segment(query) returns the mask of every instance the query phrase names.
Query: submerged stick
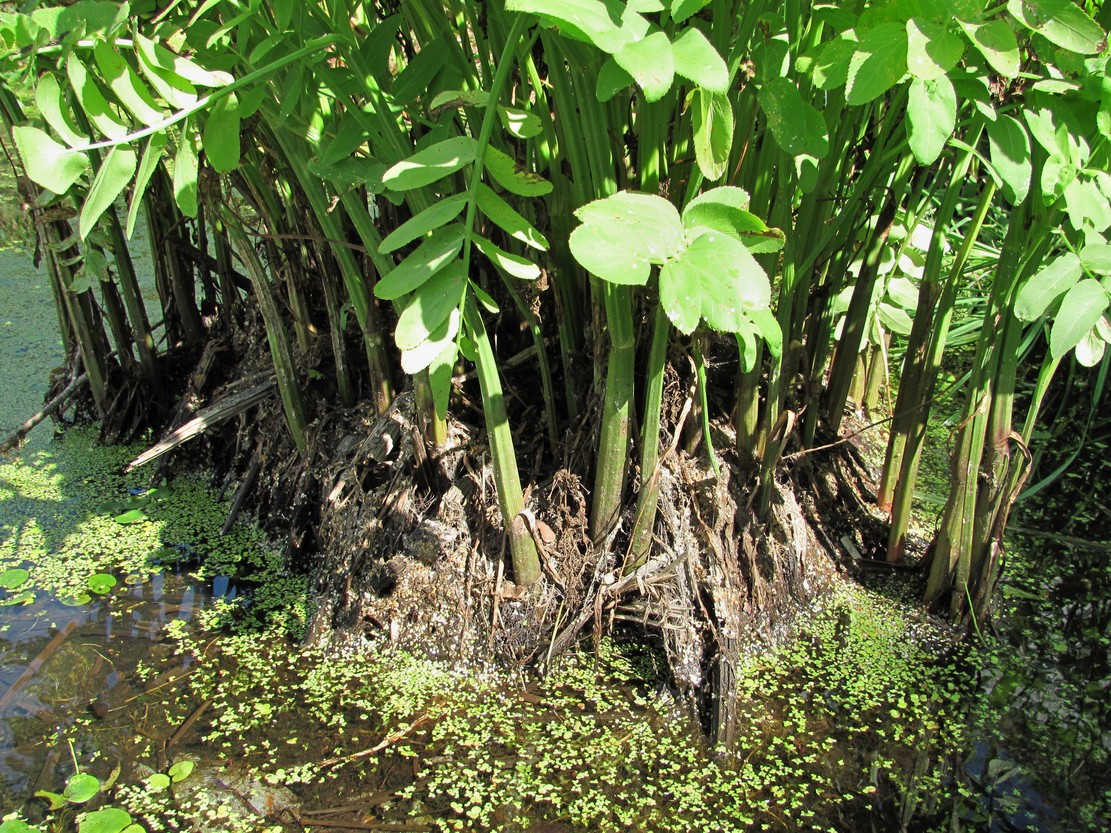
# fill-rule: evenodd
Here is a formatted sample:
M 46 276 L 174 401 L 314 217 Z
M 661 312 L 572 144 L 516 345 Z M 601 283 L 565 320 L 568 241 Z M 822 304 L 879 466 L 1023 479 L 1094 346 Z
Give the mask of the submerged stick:
M 76 629 L 77 625 L 76 621 L 71 621 L 55 635 L 39 654 L 30 662 L 25 670 L 0 697 L 0 713 L 10 706 L 22 688 L 33 679 L 41 668 L 57 650 L 71 633 Z
M 30 432 L 48 417 L 65 409 L 80 387 L 89 381 L 87 373 L 83 373 L 71 381 L 66 388 L 39 411 L 27 420 L 14 432 L 7 437 L 0 445 L 0 454 L 5 454 L 17 447 Z

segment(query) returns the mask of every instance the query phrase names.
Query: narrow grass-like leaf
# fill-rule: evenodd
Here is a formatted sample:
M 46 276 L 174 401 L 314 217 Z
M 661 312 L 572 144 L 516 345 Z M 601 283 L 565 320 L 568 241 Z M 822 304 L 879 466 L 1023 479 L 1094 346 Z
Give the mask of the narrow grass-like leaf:
M 179 140 L 174 162 L 173 185 L 175 200 L 182 213 L 189 217 L 196 217 L 198 210 L 198 157 L 195 149 L 191 125 L 187 122 Z

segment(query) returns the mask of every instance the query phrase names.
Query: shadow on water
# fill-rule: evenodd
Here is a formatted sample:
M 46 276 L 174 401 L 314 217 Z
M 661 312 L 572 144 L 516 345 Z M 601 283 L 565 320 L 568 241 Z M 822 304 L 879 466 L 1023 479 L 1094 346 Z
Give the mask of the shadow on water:
M 161 687 L 178 685 L 190 671 L 190 656 L 163 669 L 157 680 L 141 682 L 138 667 L 168 657 L 170 648 L 161 642 L 165 625 L 175 620 L 189 621 L 219 598 L 230 602 L 239 595 L 236 586 L 223 576 L 205 585 L 175 574 L 155 574 L 143 581 L 122 584 L 109 598 L 98 598 L 85 605 L 67 606 L 50 597 L 20 608 L 0 608 L 0 770 L 0 806 L 15 806 L 38 790 L 57 788 L 59 765 L 69 760 L 64 738 L 81 718 L 91 714 L 95 719 L 79 730 L 78 743 L 121 761 L 130 760 L 127 751 L 135 735 L 142 735 L 164 751 L 172 737 L 163 721 L 151 721 L 145 697 Z

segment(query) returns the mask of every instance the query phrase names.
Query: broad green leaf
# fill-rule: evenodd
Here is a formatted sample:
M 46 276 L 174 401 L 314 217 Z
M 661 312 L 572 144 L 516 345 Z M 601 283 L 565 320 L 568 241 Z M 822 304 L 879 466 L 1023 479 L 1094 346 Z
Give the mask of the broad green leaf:
M 492 178 L 505 190 L 518 196 L 531 197 L 543 196 L 551 192 L 553 188 L 552 184 L 543 177 L 518 165 L 510 156 L 495 148 L 488 146 L 485 159 L 485 168 Z
M 460 305 L 467 286 L 466 268 L 462 260 L 456 260 L 436 274 L 416 291 L 400 315 L 395 332 L 395 341 L 400 351 L 413 350 L 431 337 Z
M 920 18 L 911 18 L 906 25 L 908 41 L 907 68 L 911 75 L 922 80 L 934 80 L 945 75 L 959 63 L 964 51 L 964 42 L 960 37 L 952 32 L 943 24 Z
M 612 283 L 627 285 L 644 285 L 650 276 L 651 264 L 648 259 L 624 248 L 620 230 L 614 226 L 590 225 L 585 224 L 574 229 L 569 237 L 570 251 L 580 265 L 590 273 Z
M 179 140 L 174 162 L 173 184 L 175 200 L 182 213 L 189 217 L 196 217 L 198 212 L 198 156 L 194 145 L 193 132 L 188 121 Z
M 912 327 L 912 319 L 905 310 L 897 306 L 884 302 L 880 302 L 877 308 L 878 315 L 884 326 L 891 331 L 903 335 L 909 335 Z
M 394 79 L 390 88 L 391 97 L 400 105 L 410 105 L 420 97 L 426 94 L 435 78 L 444 70 L 449 52 L 442 45 L 433 43 L 417 53 Z
M 744 311 L 765 308 L 770 304 L 770 287 L 766 274 L 745 246 L 731 236 L 711 232 L 695 240 L 679 258 L 665 263 L 660 272 L 660 301 L 677 330 L 690 334 L 702 319 L 713 329 L 736 333 L 744 327 Z
M 87 586 L 90 591 L 98 595 L 104 595 L 110 592 L 112 588 L 116 586 L 117 580 L 113 575 L 106 573 L 97 573 L 87 579 Z
M 750 195 L 743 188 L 726 185 L 710 189 L 696 196 L 688 202 L 682 213 L 682 219 L 686 227 L 692 227 L 698 224 L 695 212 L 703 206 L 724 206 L 738 210 L 746 210 L 750 203 Z
M 217 173 L 227 173 L 237 168 L 240 160 L 240 117 L 239 102 L 235 95 L 231 94 L 219 99 L 207 114 L 202 135 L 202 144 L 208 161 Z
M 644 38 L 648 30 L 648 24 L 646 20 L 619 0 L 522 0 L 506 0 L 505 9 L 512 12 L 528 12 L 536 15 L 544 26 L 559 28 L 561 34 L 582 42 L 591 43 L 604 52 L 613 55 L 629 42 L 638 38 Z
M 83 153 L 72 151 L 53 139 L 40 129 L 28 126 L 16 126 L 11 130 L 28 176 L 39 185 L 57 194 L 64 194 L 81 175 L 89 165 L 89 161 Z
M 982 24 L 962 22 L 963 27 L 969 38 L 995 71 L 1007 78 L 1017 77 L 1020 67 L 1020 58 L 1017 41 L 1014 33 L 1005 21 L 998 19 Z
M 498 113 L 505 130 L 517 138 L 522 139 L 532 138 L 540 134 L 543 130 L 543 126 L 539 117 L 532 113 L 521 109 L 505 106 L 499 106 Z
M 723 186 L 709 190 L 690 201 L 683 212 L 682 218 L 690 239 L 695 239 L 710 230 L 734 236 L 747 246 L 749 252 L 758 253 L 777 251 L 783 247 L 784 237 L 782 230 L 768 228 L 762 219 L 744 209 L 749 200 L 748 194 L 742 189 L 731 186 Z
M 153 793 L 161 792 L 168 788 L 171 784 L 171 778 L 167 774 L 156 772 L 144 779 L 147 791 Z
M 174 108 L 183 109 L 195 104 L 199 96 L 194 85 L 160 61 L 172 67 L 172 60 L 162 58 L 160 51 L 168 55 L 172 54 L 141 35 L 136 34 L 135 41 L 139 68 L 147 80 L 159 95 Z
M 235 80 L 228 72 L 207 70 L 192 61 L 177 54 L 151 40 L 140 35 L 136 39 L 136 46 L 143 60 L 151 66 L 172 74 L 193 85 L 201 87 L 216 88 L 225 86 Z
M 732 147 L 735 121 L 729 96 L 700 89 L 695 92 L 692 107 L 692 123 L 696 160 L 703 175 L 708 181 L 717 181 L 726 173 L 729 157 Z
M 1098 280 L 1086 278 L 1077 283 L 1068 290 L 1053 321 L 1050 334 L 1051 355 L 1055 358 L 1061 358 L 1076 346 L 1097 323 L 1108 306 L 1108 295 Z
M 31 826 L 21 819 L 16 818 L 7 820 L 0 824 L 0 833 L 39 833 L 38 829 Z
M 429 104 L 429 110 L 434 114 L 447 109 L 456 109 L 465 107 L 484 108 L 489 104 L 489 94 L 481 90 L 446 90 L 437 94 Z
M 661 31 L 656 31 L 644 38 L 630 41 L 612 56 L 618 65 L 631 75 L 644 92 L 645 99 L 650 102 L 658 101 L 669 91 L 674 81 L 675 67 L 672 45 L 665 33 Z
M 1021 203 L 1029 192 L 1032 175 L 1030 138 L 1023 124 L 1013 117 L 1001 114 L 995 121 L 988 121 L 986 125 L 989 141 L 991 163 L 1003 182 L 1003 195 L 1013 206 Z
M 1093 243 L 1085 246 L 1079 253 L 1079 259 L 1084 268 L 1097 274 L 1106 275 L 1111 275 L 1111 245 L 1104 243 Z
M 1031 321 L 1040 317 L 1056 299 L 1076 284 L 1082 275 L 1081 262 L 1075 254 L 1068 252 L 1057 258 L 1025 282 L 1018 292 L 1015 305 L 1015 314 L 1020 320 Z
M 857 50 L 857 41 L 841 36 L 820 46 L 810 69 L 815 84 L 819 89 L 828 90 L 840 88 L 847 83 L 851 62 Z
M 756 338 L 757 333 L 751 322 L 746 319 L 740 331 L 735 334 L 738 346 L 741 371 L 748 374 L 754 369 L 756 362 L 757 347 Z
M 1098 325 L 1088 332 L 1075 347 L 1075 356 L 1079 364 L 1086 367 L 1093 367 L 1099 364 L 1103 357 L 1106 350 L 1107 342 L 1098 334 Z
M 630 191 L 621 191 L 609 197 L 588 203 L 575 211 L 576 216 L 586 225 L 602 227 L 613 231 L 620 240 L 620 247 L 651 263 L 661 263 L 679 253 L 684 246 L 682 221 L 676 208 L 667 200 L 659 196 Z
M 117 118 L 87 68 L 74 53 L 70 53 L 66 62 L 66 68 L 73 92 L 92 125 L 107 138 L 116 141 L 122 140 L 129 132 L 129 127 Z
M 320 157 L 320 163 L 326 166 L 334 165 L 345 159 L 351 157 L 354 152 L 366 142 L 370 135 L 370 131 L 359 114 L 348 110 L 340 119 L 335 138 L 330 141 Z
M 764 83 L 758 94 L 758 100 L 773 136 L 779 147 L 790 156 L 805 155 L 821 159 L 828 153 L 829 147 L 827 125 L 821 112 L 803 99 L 793 81 L 788 78 L 777 78 Z
M 461 169 L 475 159 L 476 143 L 471 137 L 459 136 L 438 143 L 417 153 L 389 168 L 383 176 L 383 182 L 392 190 L 407 190 L 424 186 L 437 181 Z
M 87 802 L 100 791 L 100 783 L 96 777 L 86 773 L 76 773 L 67 780 L 63 793 L 67 800 L 77 804 Z
M 952 84 L 945 75 L 929 81 L 916 78 L 910 84 L 907 109 L 909 144 L 918 162 L 923 165 L 930 165 L 937 159 L 956 126 L 957 98 Z
M 160 160 L 162 152 L 168 142 L 168 133 L 155 133 L 149 137 L 141 159 L 130 199 L 126 225 L 126 236 L 131 239 L 138 216 L 139 210 L 143 203 L 142 198 L 150 179 Z
M 918 307 L 919 290 L 912 281 L 904 277 L 893 277 L 887 285 L 887 297 L 894 303 L 906 310 L 913 311 Z
M 190 760 L 180 760 L 171 765 L 167 773 L 175 784 L 187 778 L 192 774 L 195 768 L 195 762 Z
M 540 270 L 538 266 L 528 259 L 506 252 L 492 242 L 478 235 L 473 238 L 474 243 L 483 254 L 498 268 L 510 275 L 519 279 L 532 280 L 540 277 Z
M 66 797 L 61 794 L 45 790 L 39 790 L 34 793 L 35 798 L 44 798 L 49 804 L 49 810 L 54 811 L 59 810 L 67 805 Z
M 451 310 L 448 317 L 438 329 L 425 341 L 410 350 L 404 350 L 401 354 L 401 365 L 404 372 L 411 375 L 426 369 L 454 342 L 459 333 L 461 318 L 461 314 L 458 308 Z
M 1085 177 L 1077 177 L 1064 189 L 1064 196 L 1066 211 L 1074 228 L 1078 229 L 1089 228 L 1102 232 L 1111 226 L 1111 207 L 1107 198 L 1092 179 Z
M 128 146 L 118 145 L 111 148 L 105 156 L 82 205 L 79 222 L 79 237 L 84 241 L 102 214 L 111 207 L 119 195 L 131 180 L 136 168 L 137 158 L 136 152 Z
M 709 4 L 710 0 L 672 0 L 671 7 L 671 16 L 678 24 L 692 16 Z
M 147 520 L 146 514 L 140 509 L 132 509 L 118 515 L 114 519 L 117 524 L 126 525 L 142 522 Z
M 86 814 L 78 825 L 78 833 L 122 833 L 132 822 L 130 815 L 123 809 L 109 806 Z
M 724 61 L 714 47 L 698 28 L 689 27 L 671 44 L 675 73 L 712 92 L 723 93 L 727 92 L 729 84 L 729 71 Z
M 1095 54 L 1107 49 L 1107 40 L 1101 26 L 1072 0 L 1008 0 L 1007 7 L 1011 14 L 1026 27 L 1037 32 L 1059 47 L 1080 54 Z
M 767 344 L 770 353 L 773 358 L 779 358 L 782 352 L 783 335 L 779 322 L 769 307 L 745 311 L 747 316 L 755 326 Z
M 374 288 L 374 294 L 379 298 L 385 300 L 395 300 L 417 289 L 452 261 L 461 250 L 463 243 L 463 227 L 457 223 L 438 229 L 400 264 L 378 281 Z
M 107 41 L 98 41 L 94 48 L 94 56 L 101 73 L 101 77 L 122 105 L 133 115 L 146 125 L 151 126 L 164 120 L 166 114 L 158 105 L 139 77 L 123 57 Z
M 372 157 L 351 156 L 329 165 L 318 159 L 311 160 L 307 165 L 309 172 L 331 184 L 338 193 L 344 194 L 356 187 L 364 186 L 373 194 L 384 193 L 385 187 L 381 181 L 387 167 Z
M 529 247 L 542 251 L 547 251 L 548 244 L 545 238 L 521 215 L 485 184 L 479 184 L 477 192 L 477 205 L 486 217 L 512 237 L 519 240 Z
M 599 71 L 596 83 L 595 94 L 599 102 L 607 102 L 620 92 L 634 85 L 636 80 L 618 64 L 611 56 L 603 64 Z
M 0 588 L 9 589 L 13 589 L 17 588 L 26 582 L 30 576 L 29 571 L 23 568 L 9 568 L 0 573 Z
M 64 94 L 55 76 L 50 72 L 40 78 L 35 88 L 35 100 L 41 114 L 54 131 L 71 147 L 87 144 L 90 138 L 75 124 Z
M 380 253 L 387 254 L 394 251 L 455 219 L 467 204 L 467 194 L 459 194 L 442 200 L 423 210 L 397 228 L 383 239 L 379 249 Z
M 895 23 L 885 23 L 861 33 L 861 38 L 850 61 L 846 83 L 846 99 L 849 104 L 860 105 L 878 98 L 898 83 L 907 71 L 908 38 L 905 26 Z

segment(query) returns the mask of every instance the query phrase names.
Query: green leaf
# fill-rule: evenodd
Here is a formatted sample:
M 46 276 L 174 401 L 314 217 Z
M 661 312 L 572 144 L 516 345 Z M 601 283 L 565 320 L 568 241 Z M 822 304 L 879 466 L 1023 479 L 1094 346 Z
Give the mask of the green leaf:
M 217 173 L 227 173 L 237 168 L 240 160 L 240 142 L 241 124 L 239 102 L 235 95 L 231 94 L 219 99 L 207 114 L 202 134 L 202 145 L 208 161 Z
M 721 93 L 727 92 L 729 84 L 729 71 L 724 61 L 714 47 L 699 29 L 691 27 L 686 29 L 671 45 L 675 73 L 712 92 Z
M 930 165 L 938 158 L 955 129 L 957 108 L 956 92 L 948 77 L 943 75 L 933 80 L 923 80 L 916 77 L 910 84 L 907 107 L 909 144 L 918 162 L 923 165 Z
M 670 202 L 658 196 L 627 191 L 623 191 L 580 207 L 575 213 L 584 224 L 572 232 L 569 242 L 572 253 L 580 264 L 593 274 L 612 283 L 642 285 L 647 281 L 652 263 L 662 263 L 682 251 L 684 244 L 682 222 L 676 209 Z
M 692 125 L 694 136 L 696 161 L 704 177 L 710 181 L 718 181 L 726 172 L 734 134 L 734 116 L 728 96 L 700 89 L 695 92 L 692 113 Z
M 0 602 L 0 606 L 9 606 L 24 605 L 33 603 L 36 597 L 33 591 L 29 590 L 25 590 L 6 598 Z
M 618 65 L 632 76 L 643 91 L 647 101 L 652 102 L 660 100 L 670 89 L 674 81 L 675 67 L 672 45 L 665 33 L 661 31 L 656 31 L 644 38 L 630 41 L 612 56 Z
M 1103 275 L 1111 275 L 1111 245 L 1104 243 L 1092 243 L 1085 246 L 1079 253 L 1079 259 L 1084 268 L 1092 272 Z
M 42 798 L 49 802 L 49 810 L 54 811 L 59 810 L 67 805 L 67 800 L 64 795 L 45 790 L 40 790 L 34 793 L 35 797 Z
M 106 807 L 86 814 L 78 825 L 78 833 L 120 833 L 133 822 L 131 817 L 125 810 L 115 807 Z
M 633 77 L 618 65 L 612 57 L 604 62 L 598 74 L 595 93 L 597 98 L 600 102 L 607 102 L 620 92 L 635 84 Z
M 98 779 L 88 773 L 77 773 L 69 778 L 63 791 L 63 795 L 72 803 L 84 803 L 94 797 L 100 790 L 100 783 Z
M 72 51 L 67 57 L 66 68 L 72 90 L 86 115 L 95 128 L 110 140 L 121 141 L 129 133 L 129 127 L 116 117 L 88 69 Z
M 1026 27 L 1040 34 L 1056 46 L 1080 54 L 1095 54 L 1104 51 L 1107 46 L 1106 36 L 1101 26 L 1097 23 L 1079 6 L 1072 0 L 1008 0 L 1007 7 L 1011 14 Z
M 1079 343 L 1097 323 L 1108 306 L 1108 295 L 1098 280 L 1086 278 L 1077 283 L 1068 290 L 1057 313 L 1054 318 L 1050 334 L 1050 346 L 1052 358 L 1061 358 Z
M 492 242 L 478 235 L 473 238 L 474 245 L 498 268 L 510 275 L 519 279 L 532 280 L 540 277 L 540 269 L 536 264 L 525 258 L 506 252 Z
M 460 309 L 453 309 L 442 325 L 425 341 L 410 350 L 401 351 L 401 365 L 404 372 L 411 375 L 426 369 L 454 343 L 460 329 L 461 317 Z
M 766 274 L 745 246 L 732 237 L 711 232 L 695 240 L 679 258 L 663 265 L 660 274 L 660 301 L 673 324 L 682 332 L 691 334 L 702 318 L 712 329 L 737 333 L 744 327 L 744 311 L 766 308 L 770 302 L 770 287 Z
M 850 61 L 846 83 L 846 99 L 849 104 L 860 105 L 878 98 L 899 82 L 907 71 L 908 38 L 905 26 L 894 23 L 885 23 L 863 32 Z
M 455 219 L 467 204 L 467 194 L 459 194 L 442 200 L 423 210 L 397 228 L 383 239 L 379 249 L 380 253 L 385 254 L 392 252 Z
M 420 287 L 440 270 L 452 262 L 463 246 L 463 229 L 461 225 L 453 224 L 437 230 L 399 265 L 378 281 L 374 288 L 375 297 L 385 300 L 396 300 Z
M 147 783 L 147 791 L 154 793 L 163 791 L 171 785 L 171 779 L 169 775 L 162 773 L 154 773 L 143 780 Z
M 149 39 L 139 36 L 136 40 L 136 45 L 143 59 L 151 66 L 172 74 L 193 85 L 202 87 L 215 88 L 225 86 L 235 80 L 229 73 L 221 71 L 212 71 L 205 69 L 194 62 L 177 54 Z
M 149 137 L 140 162 L 133 189 L 131 194 L 126 223 L 126 234 L 129 239 L 132 237 L 140 208 L 142 204 L 142 198 L 150 179 L 160 160 L 162 152 L 168 142 L 168 135 L 164 133 L 155 133 Z
M 383 176 L 383 182 L 392 190 L 408 190 L 428 185 L 456 172 L 475 159 L 476 143 L 471 137 L 460 136 L 437 143 L 390 167 Z
M 998 19 L 982 24 L 962 22 L 962 26 L 969 38 L 995 71 L 1007 78 L 1013 78 L 1018 75 L 1020 67 L 1020 58 L 1016 36 L 1005 21 Z
M 358 113 L 350 111 L 346 111 L 339 121 L 339 125 L 334 139 L 329 142 L 319 160 L 323 166 L 331 166 L 351 157 L 354 152 L 364 144 L 369 137 L 369 131 Z
M 173 764 L 168 770 L 168 774 L 174 783 L 178 783 L 191 775 L 195 768 L 195 762 L 190 760 L 182 760 Z
M 446 90 L 437 94 L 429 104 L 429 109 L 434 115 L 445 109 L 457 109 L 466 107 L 485 108 L 489 102 L 489 94 L 481 90 Z
M 626 250 L 619 229 L 595 225 L 582 225 L 573 230 L 569 238 L 569 248 L 578 263 L 590 273 L 612 283 L 626 285 L 646 285 L 651 272 L 650 261 Z
M 91 601 L 91 597 L 88 593 L 82 592 L 76 595 L 70 596 L 62 596 L 58 598 L 58 602 L 64 606 L 73 607 L 77 607 L 85 605 Z
M 777 319 L 769 307 L 745 311 L 748 317 L 756 327 L 767 344 L 772 358 L 779 358 L 782 352 L 782 345 L 783 339 L 782 330 Z
M 1000 114 L 997 119 L 986 123 L 986 129 L 988 134 L 991 163 L 1002 180 L 1004 197 L 1013 205 L 1021 204 L 1029 192 L 1032 175 L 1032 168 L 1030 138 L 1023 123 L 1010 116 Z
M 22 820 L 17 818 L 7 820 L 0 824 L 0 833 L 39 833 L 38 828 L 32 827 Z
M 195 86 L 191 83 L 160 62 L 160 50 L 167 55 L 172 54 L 141 35 L 135 34 L 135 41 L 139 68 L 148 81 L 159 95 L 174 108 L 185 109 L 195 104 L 199 97 Z M 168 62 L 172 67 L 172 60 Z
M 794 83 L 790 78 L 780 77 L 766 82 L 759 91 L 758 100 L 777 145 L 790 156 L 805 155 L 821 159 L 828 153 L 829 147 L 827 126 L 822 113 L 803 99 Z
M 614 54 L 632 40 L 645 37 L 649 26 L 646 20 L 619 0 L 506 0 L 505 9 L 512 12 L 528 12 L 534 14 L 545 26 L 558 28 L 562 35 L 586 43 L 591 43 L 604 52 Z
M 142 522 L 147 520 L 147 516 L 142 509 L 133 509 L 118 515 L 114 519 L 117 524 L 126 525 Z
M 460 306 L 467 286 L 466 268 L 461 260 L 456 260 L 440 271 L 414 292 L 411 299 L 400 314 L 395 332 L 395 342 L 401 351 L 414 349 L 422 343 L 429 340 L 433 333 L 442 326 L 452 312 Z
M 429 383 L 432 393 L 435 412 L 439 418 L 446 419 L 448 410 L 451 390 L 451 382 L 458 354 L 458 348 L 456 342 L 452 339 L 427 367 Z
M 1079 364 L 1086 367 L 1093 367 L 1099 364 L 1103 357 L 1106 350 L 1107 342 L 1098 334 L 1098 326 L 1089 331 L 1076 346 L 1074 354 Z M 1100 321 L 1106 320 L 1101 317 Z
M 175 200 L 182 213 L 191 218 L 196 217 L 198 212 L 198 158 L 194 145 L 193 134 L 188 124 L 179 139 L 174 165 L 173 185 Z
M 672 18 L 678 23 L 680 23 L 692 16 L 709 4 L 710 0 L 672 0 L 671 11 Z
M 521 109 L 505 106 L 499 106 L 498 113 L 504 129 L 517 138 L 525 140 L 532 138 L 544 131 L 540 118 L 534 114 Z
M 743 209 L 749 202 L 748 194 L 742 189 L 731 186 L 721 186 L 703 193 L 689 202 L 682 214 L 682 220 L 692 239 L 700 236 L 699 229 L 708 229 L 734 236 L 747 246 L 750 252 L 757 253 L 776 251 L 782 248 L 785 236 L 781 230 L 769 228 L 760 218 Z
M 9 589 L 16 589 L 28 580 L 30 575 L 28 570 L 21 568 L 10 568 L 0 573 L 0 588 Z
M 72 151 L 53 139 L 40 129 L 28 126 L 17 126 L 12 129 L 14 139 L 23 161 L 28 176 L 39 185 L 57 194 L 64 194 L 81 175 L 89 165 L 87 157 L 82 153 Z
M 99 573 L 87 578 L 87 585 L 89 590 L 98 595 L 105 595 L 110 592 L 112 588 L 116 586 L 117 580 L 113 575 L 106 573 Z
M 512 237 L 537 250 L 547 251 L 548 244 L 545 238 L 518 212 L 486 185 L 479 184 L 477 194 L 477 205 L 486 217 Z
M 1060 256 L 1025 282 L 1018 292 L 1015 305 L 1015 314 L 1020 320 L 1031 321 L 1040 317 L 1056 299 L 1076 284 L 1083 274 L 1079 258 L 1070 252 Z
M 827 90 L 836 89 L 843 86 L 847 83 L 852 60 L 857 50 L 857 41 L 841 36 L 820 46 L 816 54 L 810 72 L 818 89 Z
M 79 223 L 79 237 L 84 241 L 102 214 L 111 207 L 119 195 L 131 180 L 136 168 L 137 156 L 136 151 L 126 146 L 118 145 L 111 148 L 106 155 L 89 189 L 81 209 Z
M 490 176 L 505 190 L 518 196 L 531 197 L 544 196 L 553 190 L 552 184 L 543 177 L 518 165 L 510 156 L 492 147 L 488 147 L 485 159 L 485 167 Z
M 53 130 L 71 147 L 89 143 L 89 138 L 75 123 L 64 95 L 56 78 L 52 73 L 47 73 L 40 78 L 35 88 L 35 100 L 41 114 Z
M 1089 228 L 1101 232 L 1111 226 L 1111 205 L 1094 180 L 1086 177 L 1077 177 L 1065 187 L 1064 194 L 1066 212 L 1074 228 L 1079 229 Z
M 885 302 L 880 302 L 877 307 L 878 316 L 885 327 L 891 331 L 903 335 L 909 335 L 912 328 L 912 319 L 904 309 Z
M 94 46 L 94 56 L 101 73 L 101 77 L 122 105 L 145 125 L 150 126 L 165 120 L 166 114 L 158 105 L 139 77 L 126 61 L 108 41 L 100 40 Z
M 936 79 L 945 75 L 958 64 L 964 52 L 964 42 L 959 36 L 950 31 L 945 25 L 920 18 L 911 18 L 906 25 L 908 40 L 907 68 L 912 76 L 927 81 Z

